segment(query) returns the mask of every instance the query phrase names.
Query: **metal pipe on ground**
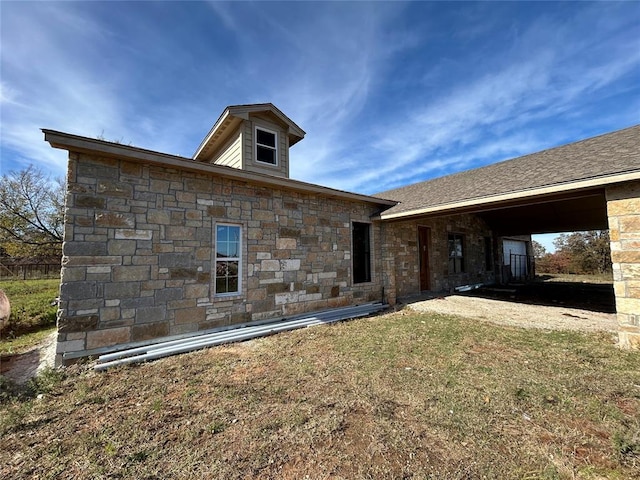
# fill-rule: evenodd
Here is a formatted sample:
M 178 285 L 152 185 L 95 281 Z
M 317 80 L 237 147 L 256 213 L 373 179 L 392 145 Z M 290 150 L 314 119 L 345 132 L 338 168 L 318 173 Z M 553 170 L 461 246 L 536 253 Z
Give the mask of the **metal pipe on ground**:
M 269 335 L 280 332 L 322 324 L 331 323 L 343 320 L 365 316 L 385 308 L 386 306 L 380 303 L 374 303 L 320 312 L 313 316 L 296 318 L 272 323 L 224 331 L 144 346 L 100 356 L 98 362 L 93 368 L 98 371 L 105 370 L 113 366 L 136 363 L 152 360 L 176 354 L 183 353 L 211 346 L 242 341 Z
M 237 329 L 223 331 L 189 337 L 171 341 L 157 343 L 103 355 L 97 360 L 101 363 L 133 355 L 137 353 L 143 353 L 160 348 L 182 345 L 189 343 L 204 341 L 211 339 L 224 338 L 231 338 L 237 335 L 237 331 L 248 332 L 268 332 L 272 331 L 279 325 L 295 325 L 299 323 L 306 323 L 310 320 L 319 317 L 316 316 L 312 317 L 296 317 L 292 319 Z M 352 307 L 342 310 L 332 310 L 323 312 L 317 315 L 324 319 L 342 318 L 346 315 L 353 318 L 368 314 L 374 308 L 379 309 L 377 304 L 367 304 L 362 306 Z
M 228 335 L 233 336 L 240 330 L 248 332 L 254 330 L 265 331 L 269 331 L 279 324 L 285 324 L 306 321 L 311 318 L 333 318 L 333 316 L 344 317 L 344 315 L 348 315 L 353 318 L 360 316 L 370 314 L 367 312 L 383 309 L 384 305 L 376 303 L 377 304 L 366 304 L 353 307 L 349 307 L 338 309 L 334 309 L 316 313 L 313 317 L 307 316 L 297 316 L 287 320 L 278 320 L 274 322 L 260 324 L 205 334 L 197 334 L 193 336 L 154 344 L 150 344 L 120 351 L 101 355 L 98 360 L 100 362 L 106 362 L 128 356 L 153 350 L 161 346 L 181 345 L 185 343 Z
M 113 366 L 126 364 L 137 363 L 156 359 L 172 355 L 189 352 L 207 347 L 214 346 L 248 340 L 269 335 L 283 331 L 296 329 L 312 325 L 310 324 L 299 324 L 292 326 L 286 325 L 266 331 L 255 332 L 240 332 L 226 338 L 217 338 L 209 339 L 197 342 L 193 342 L 169 347 L 150 350 L 146 353 L 136 356 L 123 358 L 109 362 L 99 364 L 94 367 L 95 370 L 103 370 Z
M 164 342 L 126 350 L 100 356 L 98 362 L 106 362 L 120 358 L 130 356 L 138 353 L 142 353 L 162 348 L 183 345 L 189 343 L 220 338 L 230 338 L 236 336 L 239 331 L 254 332 L 252 331 L 267 332 L 274 329 L 274 324 L 268 324 L 266 325 L 230 330 L 195 336 L 172 341 Z

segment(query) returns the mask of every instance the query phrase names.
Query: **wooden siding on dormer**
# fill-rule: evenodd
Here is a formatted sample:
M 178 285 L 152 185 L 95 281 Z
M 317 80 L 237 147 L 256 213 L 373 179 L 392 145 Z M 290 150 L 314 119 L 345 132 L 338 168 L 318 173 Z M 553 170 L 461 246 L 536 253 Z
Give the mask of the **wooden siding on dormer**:
M 242 131 L 239 129 L 221 150 L 217 157 L 212 159 L 210 163 L 229 166 L 235 168 L 242 169 L 242 154 L 241 150 L 242 138 Z
M 280 124 L 274 123 L 271 117 L 264 115 L 252 114 L 249 120 L 244 121 L 242 131 L 243 159 L 244 170 L 282 177 L 289 178 L 289 164 L 288 153 L 289 149 L 288 138 L 286 133 Z M 262 127 L 270 131 L 277 132 L 278 142 L 278 164 L 274 166 L 257 162 L 255 155 L 254 135 L 256 127 Z

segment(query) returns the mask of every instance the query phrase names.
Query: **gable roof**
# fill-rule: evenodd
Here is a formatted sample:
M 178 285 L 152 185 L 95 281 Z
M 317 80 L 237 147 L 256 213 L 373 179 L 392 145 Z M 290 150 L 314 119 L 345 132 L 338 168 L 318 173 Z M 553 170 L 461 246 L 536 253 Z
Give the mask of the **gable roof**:
M 517 158 L 375 194 L 375 196 L 396 200 L 400 203 L 380 214 L 382 219 L 389 219 L 451 211 L 466 207 L 547 194 L 564 192 L 632 180 L 640 180 L 640 124 L 628 128 Z
M 225 140 L 227 135 L 243 120 L 247 120 L 251 113 L 262 113 L 267 112 L 277 119 L 277 121 L 284 126 L 289 138 L 289 147 L 293 145 L 304 138 L 305 134 L 303 130 L 281 111 L 271 103 L 263 103 L 259 104 L 255 104 L 235 105 L 226 107 L 207 135 L 203 140 L 193 156 L 194 160 L 201 161 L 205 160 L 209 152 L 211 152 Z

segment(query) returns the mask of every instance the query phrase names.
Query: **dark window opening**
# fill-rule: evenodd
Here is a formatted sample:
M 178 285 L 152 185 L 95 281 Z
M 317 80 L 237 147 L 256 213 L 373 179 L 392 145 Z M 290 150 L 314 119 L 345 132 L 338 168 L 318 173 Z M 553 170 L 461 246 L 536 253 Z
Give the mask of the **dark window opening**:
M 485 267 L 486 271 L 493 271 L 494 267 L 493 254 L 493 245 L 491 237 L 485 237 Z
M 276 133 L 256 128 L 256 160 L 260 162 L 267 163 L 273 165 L 277 165 L 277 137 Z
M 370 240 L 370 224 L 354 222 L 353 227 L 353 283 L 363 283 L 371 281 L 371 263 Z
M 463 235 L 457 234 L 448 234 L 449 273 L 460 273 L 464 272 L 464 239 Z

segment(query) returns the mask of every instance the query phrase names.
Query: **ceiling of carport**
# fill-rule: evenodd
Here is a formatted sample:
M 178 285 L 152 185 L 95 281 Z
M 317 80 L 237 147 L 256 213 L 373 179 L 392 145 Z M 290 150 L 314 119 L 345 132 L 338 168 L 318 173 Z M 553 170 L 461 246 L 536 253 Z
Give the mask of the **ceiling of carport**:
M 569 194 L 550 196 L 543 196 L 518 202 L 504 203 L 493 207 L 489 206 L 474 212 L 486 221 L 497 235 L 516 235 L 550 233 L 591 230 L 608 228 L 608 222 L 604 189 L 593 189 Z

